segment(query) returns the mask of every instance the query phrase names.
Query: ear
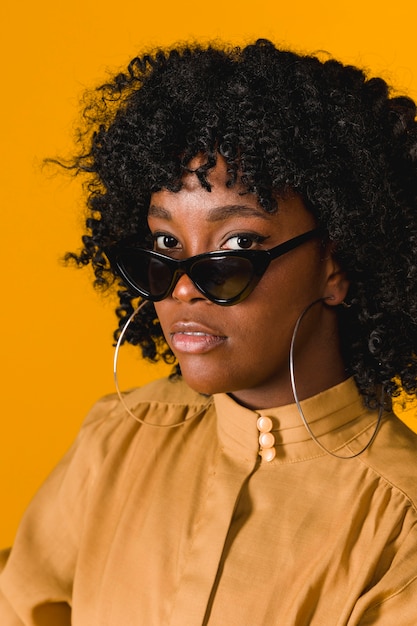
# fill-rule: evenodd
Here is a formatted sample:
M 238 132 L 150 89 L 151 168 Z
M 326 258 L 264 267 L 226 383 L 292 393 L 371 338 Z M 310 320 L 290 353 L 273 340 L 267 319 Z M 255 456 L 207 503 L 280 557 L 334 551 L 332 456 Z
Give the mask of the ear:
M 336 306 L 341 304 L 347 295 L 350 283 L 347 277 L 346 272 L 342 270 L 338 262 L 334 257 L 331 251 L 329 249 L 328 255 L 325 259 L 327 276 L 324 291 L 324 298 L 326 298 L 326 303 L 330 306 Z

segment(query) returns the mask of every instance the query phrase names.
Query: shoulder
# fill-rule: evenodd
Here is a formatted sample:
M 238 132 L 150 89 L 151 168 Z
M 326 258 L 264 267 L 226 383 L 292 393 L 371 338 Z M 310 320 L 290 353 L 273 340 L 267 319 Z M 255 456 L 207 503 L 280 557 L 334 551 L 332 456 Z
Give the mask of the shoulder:
M 141 429 L 141 423 L 146 422 L 166 426 L 183 421 L 203 408 L 209 403 L 210 398 L 194 391 L 185 383 L 181 377 L 175 378 L 163 378 L 137 388 L 122 393 L 123 403 L 117 394 L 111 394 L 103 397 L 95 403 L 85 418 L 77 440 L 93 440 L 101 442 L 99 447 L 108 447 L 115 444 L 117 440 L 136 436 Z
M 208 398 L 194 391 L 185 383 L 181 377 L 175 378 L 164 378 L 156 380 L 141 387 L 132 389 L 123 393 L 123 404 L 117 394 L 110 394 L 102 397 L 93 405 L 84 422 L 84 427 L 106 419 L 113 419 L 118 420 L 124 417 L 128 414 L 126 407 L 133 412 L 136 408 L 153 407 L 160 405 L 172 407 L 200 407 L 208 402 Z
M 155 432 L 161 433 L 158 438 L 164 446 L 164 439 L 181 429 L 162 428 L 156 429 L 143 427 L 125 409 L 115 393 L 102 398 L 95 403 L 87 415 L 73 444 L 45 481 L 31 505 L 30 509 L 39 520 L 41 516 L 56 514 L 57 509 L 62 505 L 62 511 L 67 510 L 69 502 L 71 512 L 66 518 L 65 524 L 69 523 L 78 528 L 87 508 L 92 489 L 101 483 L 107 487 L 114 482 L 116 474 L 125 472 L 134 456 L 138 463 L 155 450 Z M 178 422 L 195 413 L 197 407 L 205 407 L 208 399 L 194 392 L 181 380 L 173 381 L 163 378 L 141 388 L 126 392 L 125 397 L 127 406 L 146 421 L 163 423 Z M 55 503 L 51 507 L 48 503 Z
M 389 414 L 382 424 L 375 441 L 367 452 L 358 459 L 375 472 L 389 487 L 402 493 L 417 514 L 417 435 L 397 417 L 393 414 Z
M 175 378 L 165 378 L 159 379 L 139 388 L 130 391 L 125 394 L 126 402 L 133 405 L 143 403 L 159 403 L 173 405 L 187 405 L 198 406 L 207 402 L 207 397 L 200 394 L 192 390 L 184 381 L 180 376 Z

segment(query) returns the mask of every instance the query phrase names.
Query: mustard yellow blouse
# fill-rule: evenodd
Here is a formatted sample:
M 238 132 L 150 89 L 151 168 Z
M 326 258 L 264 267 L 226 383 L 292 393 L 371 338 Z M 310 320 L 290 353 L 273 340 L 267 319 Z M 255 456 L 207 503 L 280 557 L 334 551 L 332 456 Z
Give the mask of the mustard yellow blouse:
M 5 626 L 271 626 L 417 626 L 417 436 L 392 414 L 386 414 L 376 439 L 369 450 L 357 458 L 342 461 L 325 453 L 310 438 L 294 405 L 261 412 L 272 419 L 276 456 L 270 463 L 259 456 L 258 413 L 241 407 L 225 394 L 218 394 L 196 419 L 172 430 L 141 425 L 125 412 L 115 396 L 104 398 L 93 407 L 75 443 L 35 497 L 22 522 L 15 544 L 0 579 L 0 625 Z M 352 455 L 368 443 L 378 415 L 365 409 L 352 379 L 301 403 L 312 428 L 325 446 L 341 455 Z M 125 395 L 127 404 L 142 419 L 165 424 L 186 419 L 204 406 L 208 400 L 192 391 L 181 381 L 162 380 Z

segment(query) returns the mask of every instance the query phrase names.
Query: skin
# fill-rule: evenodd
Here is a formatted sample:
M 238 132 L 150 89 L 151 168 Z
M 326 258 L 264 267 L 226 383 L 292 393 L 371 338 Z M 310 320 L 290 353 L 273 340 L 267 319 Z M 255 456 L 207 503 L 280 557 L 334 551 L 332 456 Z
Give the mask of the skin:
M 335 305 L 342 303 L 348 289 L 348 281 L 330 252 L 317 237 L 273 261 L 252 293 L 242 303 L 224 308 L 205 299 L 185 274 L 180 278 L 171 296 L 154 305 L 167 341 L 179 361 L 183 378 L 196 391 L 207 394 L 227 392 L 246 407 L 258 409 L 284 405 L 294 401 L 290 384 L 288 360 L 292 334 L 299 315 L 308 305 L 319 298 L 326 298 L 326 302 L 315 305 L 304 317 L 299 329 L 295 350 L 295 374 L 300 399 L 312 396 L 344 380 L 346 373 L 340 351 Z M 300 196 L 294 193 L 278 201 L 278 210 L 273 214 L 266 213 L 259 204 L 257 197 L 249 193 L 239 184 L 227 189 L 227 169 L 224 161 L 221 156 L 207 178 L 212 186 L 211 193 L 202 188 L 194 173 L 188 173 L 183 180 L 185 186 L 178 192 L 162 190 L 152 195 L 148 219 L 155 241 L 155 249 L 176 258 L 185 258 L 212 250 L 229 249 L 269 249 L 316 226 L 314 218 L 306 208 Z M 191 167 L 199 163 L 197 158 Z

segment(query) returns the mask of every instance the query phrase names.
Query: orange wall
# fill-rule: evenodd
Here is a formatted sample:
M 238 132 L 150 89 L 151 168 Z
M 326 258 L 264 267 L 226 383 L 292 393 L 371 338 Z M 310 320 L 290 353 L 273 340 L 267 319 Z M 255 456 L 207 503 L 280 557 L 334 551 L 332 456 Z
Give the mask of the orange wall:
M 370 68 L 371 72 L 382 74 L 400 90 L 417 95 L 417 49 L 415 43 L 416 4 L 410 0 L 387 5 L 373 1 L 298 0 L 298 2 L 213 0 L 209 3 L 161 1 L 147 4 L 139 0 L 120 2 L 77 0 L 65 4 L 50 0 L 24 1 L 3 0 L 0 18 L 2 28 L 1 45 L 2 121 L 0 135 L 2 228 L 0 249 L 2 274 L 2 383 L 0 457 L 0 489 L 2 504 L 0 519 L 0 547 L 11 542 L 19 519 L 33 492 L 70 444 L 88 408 L 98 396 L 112 391 L 112 341 L 113 319 L 111 299 L 95 293 L 89 285 L 89 272 L 63 268 L 59 260 L 65 250 L 77 248 L 82 219 L 82 196 L 78 182 L 40 169 L 42 158 L 71 152 L 71 135 L 78 112 L 78 100 L 84 89 L 102 82 L 108 70 L 122 66 L 143 47 L 168 44 L 179 40 L 220 38 L 239 43 L 261 36 L 295 49 L 305 51 L 325 50 L 342 60 Z M 139 384 L 162 373 L 124 351 L 123 386 Z M 415 406 L 407 415 L 408 422 L 417 427 Z

